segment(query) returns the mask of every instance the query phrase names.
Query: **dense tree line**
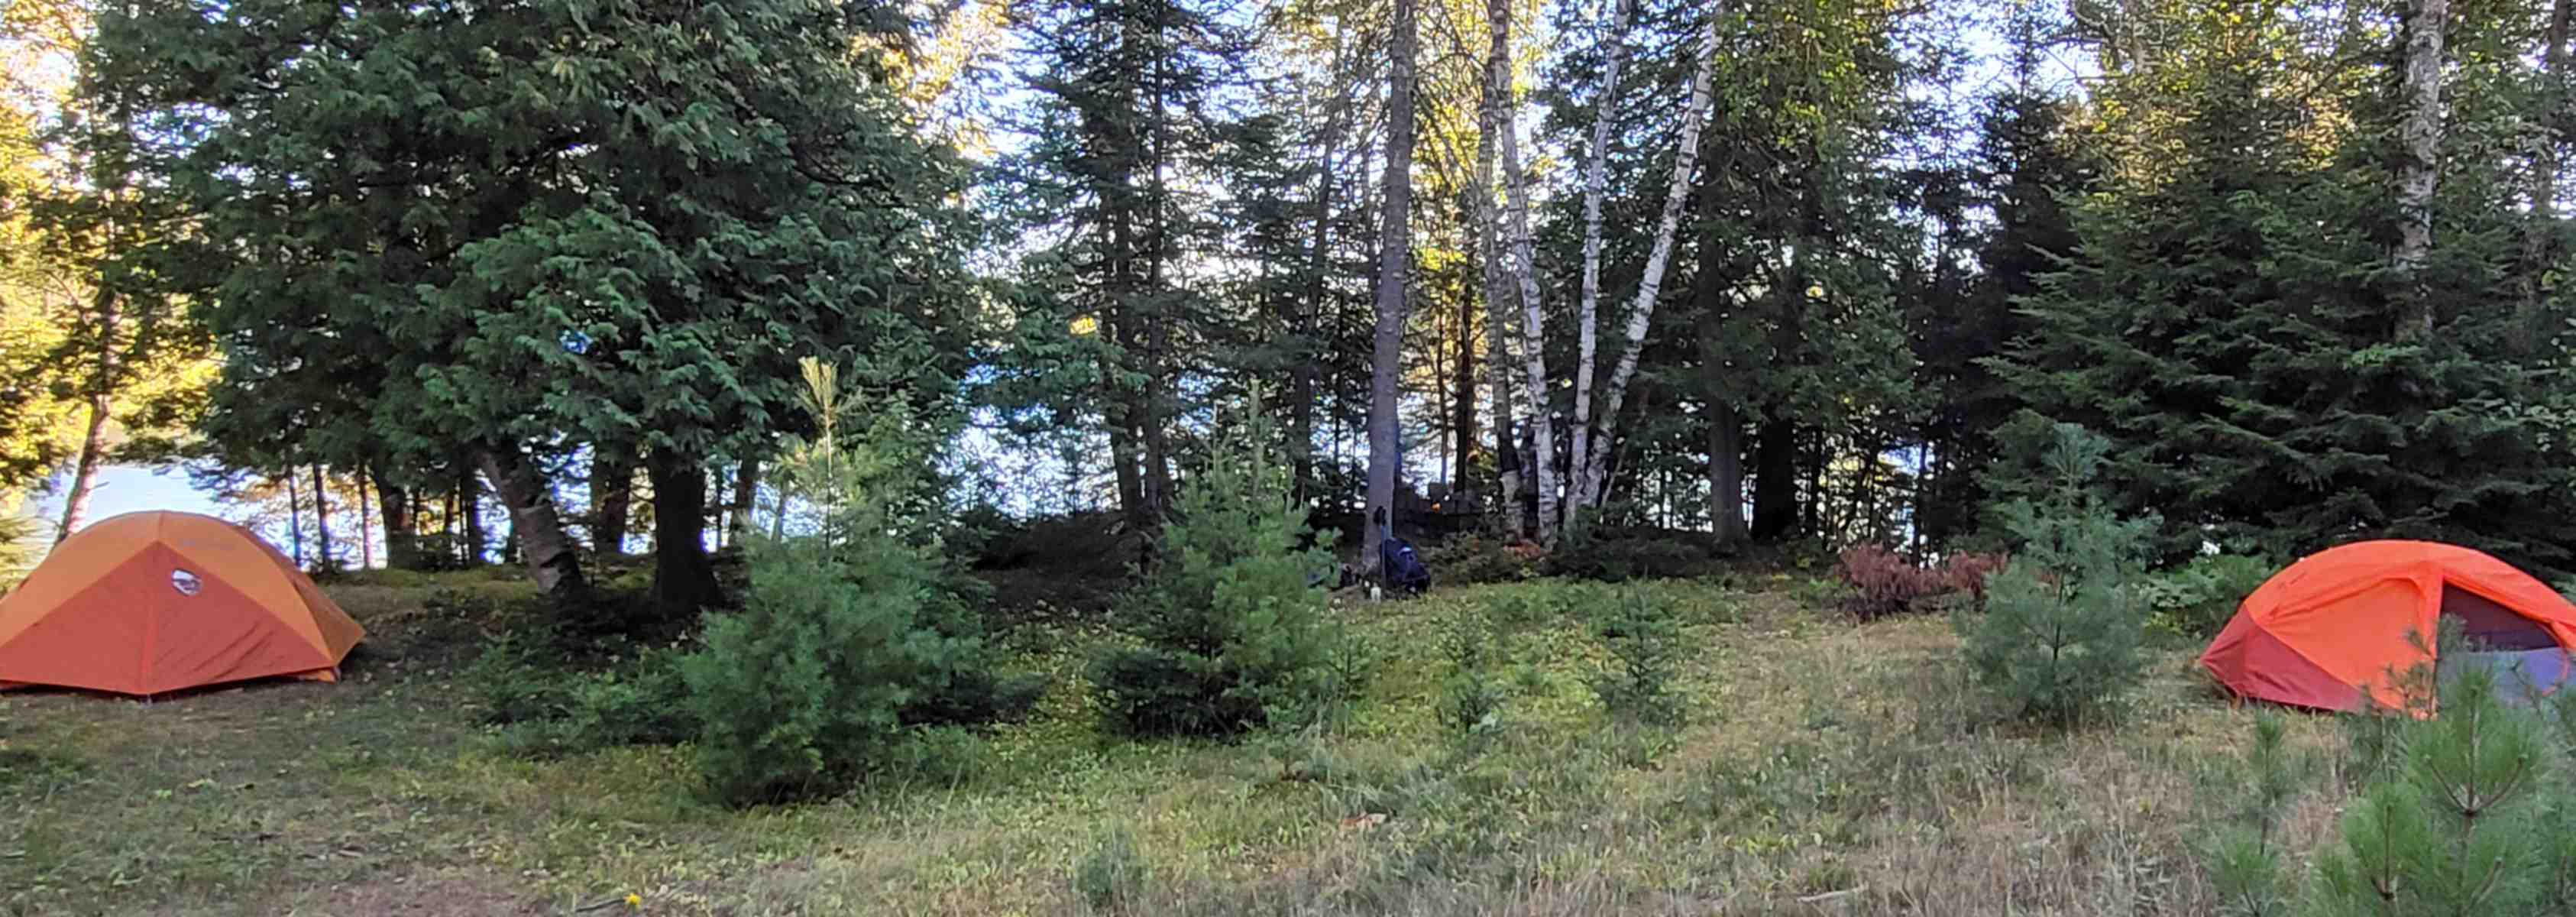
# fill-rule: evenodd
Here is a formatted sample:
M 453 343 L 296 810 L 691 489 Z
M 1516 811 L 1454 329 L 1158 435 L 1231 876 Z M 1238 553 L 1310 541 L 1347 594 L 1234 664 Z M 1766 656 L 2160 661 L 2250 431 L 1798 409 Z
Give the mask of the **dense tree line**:
M 2036 477 L 2001 458 L 2070 420 L 2108 438 L 2103 480 L 2123 510 L 2156 510 L 2160 551 L 2295 551 L 2368 535 L 2449 538 L 2543 567 L 2569 567 L 2561 210 L 2568 13 L 2562 0 L 2212 0 L 2140 5 L 1295 0 L 1254 10 L 1193 0 L 902 5 L 778 0 L 700 8 L 568 0 L 414 4 L 143 0 L 13 6 L 7 48 L 66 62 L 64 80 L 7 92 L 0 326 L 0 485 L 79 490 L 103 461 L 188 461 L 238 485 L 292 481 L 330 500 L 367 499 L 393 565 L 513 558 L 550 590 L 582 592 L 588 556 L 649 542 L 659 603 L 689 609 L 717 597 L 705 548 L 785 525 L 793 495 L 763 474 L 799 419 L 795 359 L 830 359 L 928 455 L 1017 455 L 1034 474 L 951 463 L 946 506 L 1113 510 L 1142 551 L 1255 391 L 1317 528 L 1358 533 L 1379 506 L 1402 528 L 1471 518 L 1544 544 L 1592 525 L 1697 530 L 1717 542 L 1881 541 L 1924 552 L 1973 543 Z

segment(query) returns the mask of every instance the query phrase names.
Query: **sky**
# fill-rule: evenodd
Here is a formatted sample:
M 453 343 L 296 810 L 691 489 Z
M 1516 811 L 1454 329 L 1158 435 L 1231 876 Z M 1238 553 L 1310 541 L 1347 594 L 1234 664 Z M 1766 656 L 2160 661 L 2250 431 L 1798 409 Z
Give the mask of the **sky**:
M 148 510 L 176 510 L 221 516 L 220 507 L 207 495 L 192 488 L 183 472 L 155 473 L 152 469 L 136 466 L 111 466 L 103 471 L 91 498 L 86 520 L 94 522 L 125 513 Z M 26 509 L 27 513 L 52 524 L 58 522 L 62 508 L 62 496 L 57 493 L 38 498 Z

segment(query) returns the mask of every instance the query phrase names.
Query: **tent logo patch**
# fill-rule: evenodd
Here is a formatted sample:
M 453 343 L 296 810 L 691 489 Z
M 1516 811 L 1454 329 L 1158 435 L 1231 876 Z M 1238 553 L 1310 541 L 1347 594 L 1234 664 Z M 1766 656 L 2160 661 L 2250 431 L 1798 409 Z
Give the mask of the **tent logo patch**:
M 171 586 L 181 594 L 185 596 L 195 596 L 199 594 L 202 588 L 201 580 L 194 574 L 188 571 L 180 569 L 174 569 L 170 576 Z

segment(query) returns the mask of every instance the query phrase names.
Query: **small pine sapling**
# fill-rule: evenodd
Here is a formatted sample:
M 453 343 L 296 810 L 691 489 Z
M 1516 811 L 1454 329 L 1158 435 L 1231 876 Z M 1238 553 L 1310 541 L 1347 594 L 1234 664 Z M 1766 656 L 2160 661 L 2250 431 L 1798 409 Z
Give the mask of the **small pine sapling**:
M 1308 583 L 1308 571 L 1329 567 L 1331 560 L 1321 549 L 1301 548 L 1307 531 L 1304 510 L 1295 502 L 1284 470 L 1258 446 L 1269 438 L 1257 400 L 1244 430 L 1221 438 L 1209 465 L 1185 482 L 1156 554 L 1161 560 L 1126 602 L 1127 628 L 1141 643 L 1096 658 L 1089 670 L 1105 720 L 1115 731 L 1138 735 L 1237 735 L 1260 727 L 1295 727 L 1317 722 L 1347 683 L 1335 683 L 1333 632 L 1325 627 L 1326 596 Z
M 2240 772 L 2246 788 L 2238 800 L 2231 821 L 2208 854 L 2212 881 L 2223 909 L 2230 914 L 2261 917 L 2286 913 L 2295 899 L 2294 874 L 2283 866 L 2282 820 L 2308 775 L 2288 750 L 2286 725 L 2279 713 L 2267 712 L 2256 721 L 2255 742 L 2245 753 Z
M 1446 622 L 1440 638 L 1441 651 L 1451 665 L 1437 710 L 1442 723 L 1458 736 L 1481 736 L 1496 725 L 1510 694 L 1505 671 L 1509 654 L 1498 614 L 1473 605 L 1462 605 Z
M 2012 563 L 1991 579 L 1985 613 L 1963 610 L 1953 615 L 1967 662 L 1989 688 L 2016 705 L 2025 717 L 2065 725 L 2080 721 L 2121 696 L 2138 680 L 2143 617 L 2127 584 L 2138 575 L 2140 551 L 2157 522 L 2153 517 L 2119 520 L 2091 489 L 2108 452 L 2109 441 L 2074 424 L 2059 424 L 2039 463 L 2048 475 L 2036 498 L 2018 498 L 2000 509 L 2003 527 L 2019 546 Z
M 1607 712 L 1624 725 L 1677 726 L 1686 716 L 1679 698 L 1671 688 L 1685 651 L 1680 626 L 1670 605 L 1632 589 L 1611 604 L 1611 610 L 1595 622 L 1595 632 L 1610 656 L 1610 664 L 1592 675 L 1591 685 Z
M 2359 914 L 2521 915 L 2541 913 L 2561 864 L 2551 861 L 2550 818 L 2567 793 L 2545 722 L 2536 712 L 2511 705 L 2494 672 L 2473 667 L 2441 678 L 2438 715 L 2405 718 L 2396 725 L 2394 755 L 2345 813 L 2338 837 L 2319 856 L 2313 904 L 2320 913 Z

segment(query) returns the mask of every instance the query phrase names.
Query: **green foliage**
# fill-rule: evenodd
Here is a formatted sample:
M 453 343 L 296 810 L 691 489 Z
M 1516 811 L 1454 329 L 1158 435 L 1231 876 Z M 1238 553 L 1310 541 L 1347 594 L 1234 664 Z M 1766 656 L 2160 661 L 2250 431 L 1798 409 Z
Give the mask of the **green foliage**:
M 1593 621 L 1593 631 L 1610 656 L 1609 664 L 1593 673 L 1589 684 L 1613 720 L 1623 723 L 1665 727 L 1678 726 L 1687 715 L 1672 685 L 1681 662 L 1689 650 L 1673 607 L 1634 589 L 1615 600 Z
M 1492 608 L 1463 603 L 1443 624 L 1439 637 L 1441 651 L 1451 667 L 1443 683 L 1438 708 L 1439 720 L 1455 734 L 1473 737 L 1497 727 L 1501 712 L 1509 699 L 1510 644 L 1500 621 L 1505 617 Z
M 2274 562 L 2260 556 L 2219 554 L 2197 556 L 2183 566 L 2142 578 L 2133 587 L 2137 597 L 2147 608 L 2149 627 L 2187 639 L 2203 641 L 2214 638 L 2234 615 L 2243 600 L 2280 569 Z
M 2036 498 L 2018 498 L 2000 510 L 2003 526 L 2016 542 L 2014 561 L 1991 581 L 1985 613 L 1960 612 L 1952 619 L 1963 640 L 1962 654 L 1986 685 L 2031 718 L 2069 725 L 2093 713 L 2134 686 L 2141 669 L 2139 647 L 2144 618 L 2128 584 L 2138 576 L 2138 557 L 2156 519 L 2117 520 L 2091 488 L 2110 448 L 2108 441 L 2079 427 L 2062 423 L 2038 463 L 2049 473 Z
M 2393 137 L 2410 108 L 2388 66 L 2404 30 L 2355 28 L 2323 39 L 2312 6 L 2211 1 L 2177 6 L 2153 31 L 2156 53 L 2095 86 L 2083 141 L 2105 158 L 2106 179 L 2095 193 L 2068 199 L 2077 244 L 2020 301 L 2027 330 L 1992 368 L 2005 388 L 2051 420 L 2082 423 L 2116 440 L 2105 491 L 2117 508 L 2165 514 L 2155 554 L 2178 561 L 2213 540 L 2228 550 L 2294 556 L 2357 537 L 2412 538 L 2473 545 L 2529 569 L 2566 569 L 2571 487 L 2563 351 L 2552 342 L 2567 316 L 2564 296 L 2527 302 L 2518 282 L 2544 283 L 2557 269 L 2527 263 L 2517 248 L 2530 224 L 2521 205 L 2530 119 L 2527 18 L 2520 11 L 2464 12 L 2451 20 L 2446 84 L 2435 254 L 2413 278 L 2389 268 L 2400 215 L 2388 191 L 2407 158 Z M 1987 483 L 1999 495 L 2035 478 L 2007 462 Z
M 2543 712 L 2509 704 L 2506 687 L 2492 670 L 2468 667 L 2439 684 L 2439 714 L 2428 718 L 2393 717 L 2394 755 L 2346 809 L 2337 836 L 2319 854 L 2310 904 L 2315 913 L 2534 915 L 2562 913 L 2570 905 L 2576 848 L 2564 838 L 2576 797 L 2576 774 L 2565 754 L 2569 737 Z
M 1638 579 L 1693 577 L 1709 569 L 1712 558 L 1706 546 L 1694 535 L 1654 530 L 1623 531 L 1594 522 L 1566 528 L 1557 545 L 1547 555 L 1543 569 L 1550 576 L 1615 583 Z
M 1474 532 L 1457 536 L 1423 553 L 1423 560 L 1443 583 L 1458 585 L 1525 581 L 1538 576 L 1540 568 L 1539 553 L 1519 539 L 1485 532 Z
M 837 792 L 888 766 L 907 740 L 907 709 L 978 713 L 994 710 L 1000 690 L 982 671 L 991 668 L 987 650 L 956 615 L 947 577 L 921 550 L 896 536 L 874 485 L 886 471 L 870 459 L 884 450 L 843 440 L 839 421 L 848 409 L 836 374 L 827 363 L 807 362 L 808 404 L 820 436 L 795 446 L 780 468 L 792 491 L 818 507 L 813 534 L 754 546 L 750 566 L 751 584 L 740 613 L 708 615 L 702 649 L 681 664 L 700 731 L 696 746 L 701 772 L 719 799 L 746 804 Z M 947 700 L 960 685 L 970 686 L 973 697 Z
M 39 539 L 44 524 L 33 518 L 0 508 L 0 595 L 19 584 L 34 567 L 44 548 Z
M 2283 818 L 2310 774 L 2287 748 L 2285 722 L 2279 713 L 2268 711 L 2257 719 L 2253 744 L 2246 749 L 2234 776 L 2242 788 L 2230 821 L 2205 853 L 2213 885 L 2225 913 L 2252 917 L 2285 913 L 2296 897 L 2295 873 L 2284 866 Z
M 1115 823 L 1096 832 L 1091 850 L 1078 862 L 1073 878 L 1073 887 L 1092 908 L 1099 910 L 1119 909 L 1133 904 L 1142 896 L 1152 878 L 1152 863 L 1141 851 L 1131 829 L 1125 823 Z
M 1289 496 L 1288 482 L 1257 447 L 1222 447 L 1209 466 L 1188 480 L 1158 545 L 1158 563 L 1125 602 L 1126 629 L 1141 643 L 1099 656 L 1090 670 L 1106 723 L 1119 732 L 1136 735 L 1233 735 L 1256 727 L 1302 725 L 1323 715 L 1341 688 L 1330 675 L 1334 640 L 1324 625 L 1325 594 L 1307 584 L 1309 572 L 1331 565 L 1321 549 L 1299 549 L 1306 532 L 1303 513 Z

